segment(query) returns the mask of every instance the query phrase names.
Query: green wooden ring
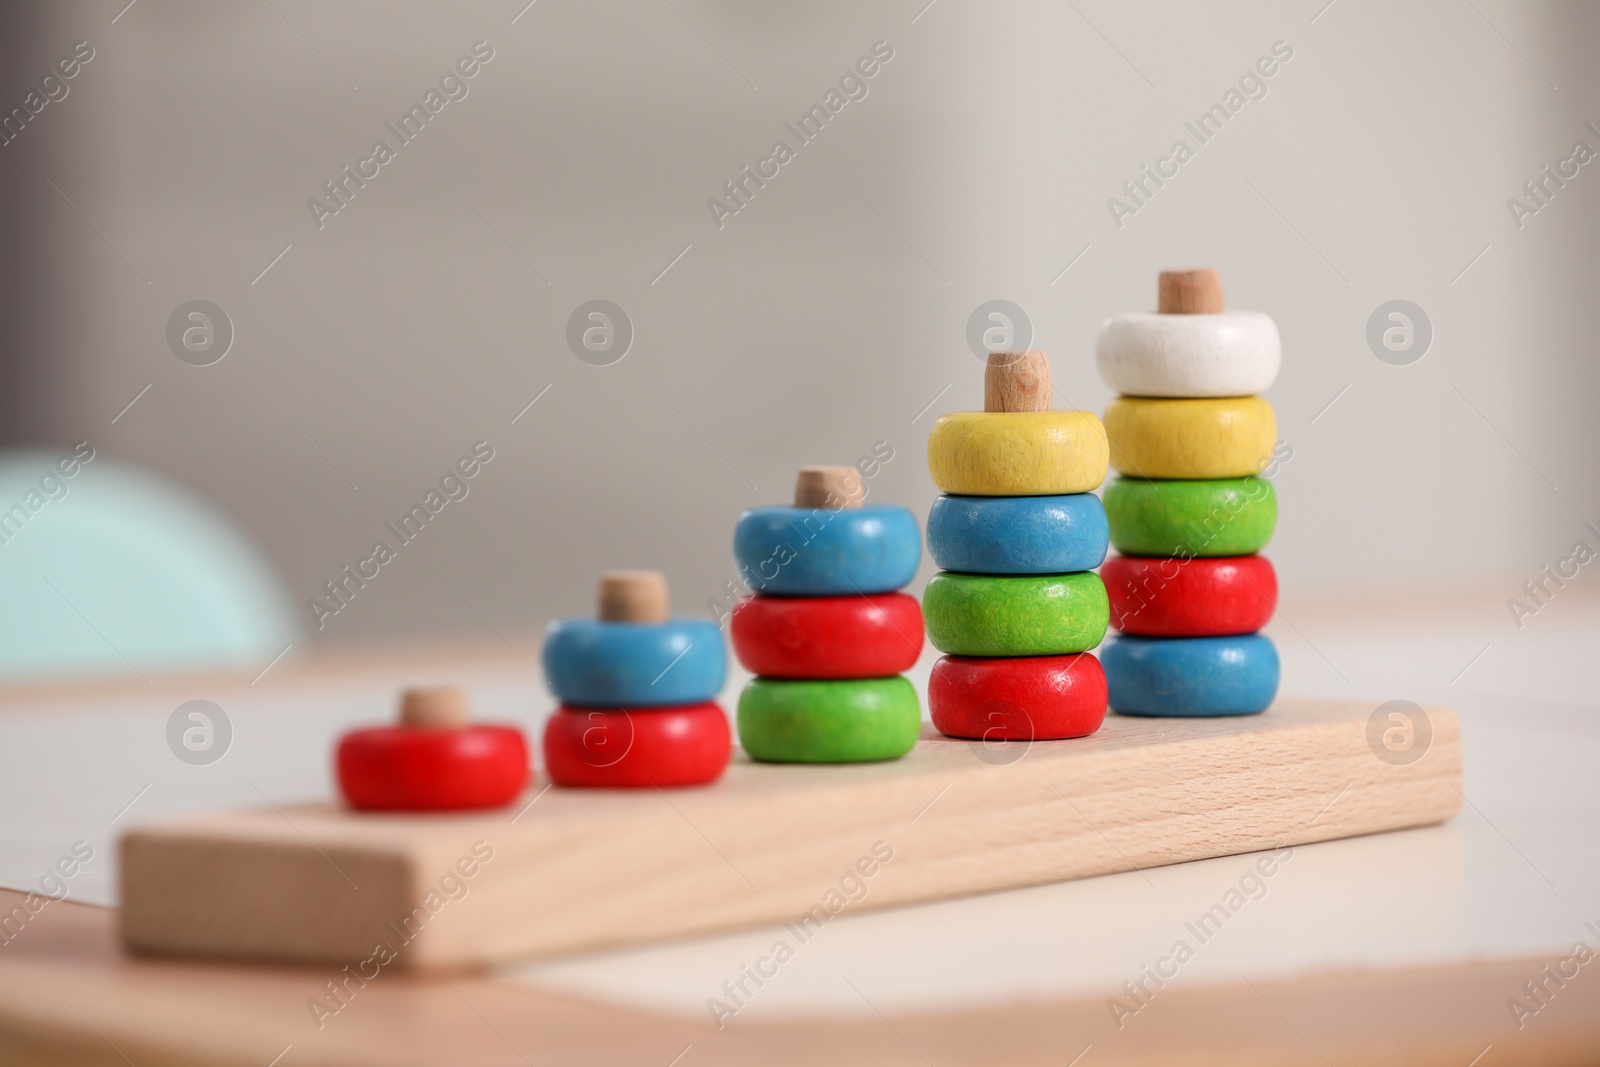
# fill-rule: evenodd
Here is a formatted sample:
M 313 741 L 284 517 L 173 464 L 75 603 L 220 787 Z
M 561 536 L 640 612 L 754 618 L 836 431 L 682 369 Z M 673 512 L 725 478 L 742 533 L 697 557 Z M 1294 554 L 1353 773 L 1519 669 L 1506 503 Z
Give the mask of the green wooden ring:
M 1109 602 L 1102 580 L 1093 572 L 1048 575 L 1004 576 L 944 572 L 934 575 L 923 592 L 923 610 L 931 642 L 941 651 L 951 655 L 1001 657 L 1068 654 L 1087 651 L 1100 643 L 1109 622 Z
M 839 763 L 887 760 L 901 757 L 913 748 L 921 732 L 921 712 L 914 686 L 904 677 L 837 680 L 786 680 L 754 678 L 740 694 L 737 716 L 740 743 L 753 759 L 770 762 Z
M 1157 481 L 1122 477 L 1108 486 L 1103 496 L 1110 529 L 1111 542 L 1119 552 L 1130 555 L 1181 558 L 1238 556 L 1259 552 L 1271 538 L 1277 521 L 1277 499 L 1271 483 L 1256 476 L 1229 479 Z

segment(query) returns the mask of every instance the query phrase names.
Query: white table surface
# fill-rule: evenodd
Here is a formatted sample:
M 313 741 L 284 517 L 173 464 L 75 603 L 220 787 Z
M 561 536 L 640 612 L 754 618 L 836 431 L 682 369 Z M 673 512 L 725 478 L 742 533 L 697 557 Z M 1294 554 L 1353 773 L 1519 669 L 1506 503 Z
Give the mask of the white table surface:
M 1200 983 L 1345 968 L 1464 962 L 1489 957 L 1564 957 L 1580 937 L 1595 947 L 1600 929 L 1600 703 L 1595 686 L 1600 648 L 1600 598 L 1576 585 L 1518 632 L 1500 604 L 1517 590 L 1509 580 L 1474 584 L 1475 595 L 1287 605 L 1271 629 L 1284 661 L 1284 691 L 1304 695 L 1448 705 L 1463 718 L 1467 806 L 1444 826 L 1299 847 L 1255 899 L 1197 952 L 1175 981 Z M 134 681 L 117 698 L 33 696 L 0 704 L 0 885 L 26 890 L 79 839 L 91 843 L 96 855 L 69 884 L 72 900 L 115 904 L 114 839 L 131 824 L 179 812 L 331 797 L 329 756 L 334 738 L 353 723 L 387 720 L 401 683 L 446 680 L 467 686 L 479 717 L 523 722 L 533 732 L 552 704 L 522 654 L 537 661 L 537 638 L 525 637 L 499 661 L 481 661 L 467 677 L 352 675 L 315 679 L 292 675 L 251 688 L 179 692 Z M 800 1012 L 845 1014 L 1074 995 L 1110 996 L 1185 935 L 1184 923 L 1212 906 L 1255 860 L 1237 856 L 938 903 L 839 915 L 752 998 L 741 1019 Z M 510 969 L 506 980 L 703 1018 L 708 999 L 785 933 L 777 926 L 626 950 L 587 954 Z M 208 767 L 186 766 L 165 747 L 166 717 L 191 697 L 215 700 L 233 720 L 234 737 L 226 757 Z M 928 651 L 913 676 L 921 689 L 936 653 Z M 729 707 L 745 677 L 735 673 L 724 696 Z

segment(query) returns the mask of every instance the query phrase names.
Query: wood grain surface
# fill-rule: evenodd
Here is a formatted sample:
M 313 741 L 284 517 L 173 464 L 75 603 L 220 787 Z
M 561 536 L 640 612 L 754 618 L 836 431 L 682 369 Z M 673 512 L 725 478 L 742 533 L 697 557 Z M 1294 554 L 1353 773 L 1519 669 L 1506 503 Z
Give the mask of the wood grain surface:
M 903 760 L 869 765 L 781 767 L 737 760 L 717 786 L 692 790 L 616 792 L 548 789 L 493 815 L 398 816 L 354 813 L 329 805 L 286 806 L 185 818 L 132 830 L 122 842 L 122 928 L 128 944 L 144 952 L 355 964 L 387 945 L 399 967 L 454 968 L 776 921 L 798 921 L 851 890 L 847 877 L 872 879 L 867 906 L 878 907 L 1064 880 L 1439 822 L 1460 811 L 1460 725 L 1452 712 L 1431 708 L 1432 746 L 1409 766 L 1380 760 L 1368 739 L 1372 704 L 1284 699 L 1260 717 L 1193 720 L 1110 717 L 1100 733 L 1079 740 L 990 746 L 929 735 Z

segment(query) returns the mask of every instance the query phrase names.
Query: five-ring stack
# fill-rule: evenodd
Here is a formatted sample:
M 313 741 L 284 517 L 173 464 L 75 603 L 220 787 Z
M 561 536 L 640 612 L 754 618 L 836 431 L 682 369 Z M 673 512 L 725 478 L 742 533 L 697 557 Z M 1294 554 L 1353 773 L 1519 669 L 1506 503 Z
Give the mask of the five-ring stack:
M 1272 640 L 1259 633 L 1276 608 L 1277 584 L 1272 565 L 1258 553 L 1273 533 L 1278 507 L 1272 484 L 1261 476 L 1275 460 L 1276 422 L 1270 403 L 1256 395 L 1271 386 L 1282 362 L 1279 335 L 1271 318 L 1259 312 L 1226 312 L 1215 269 L 1161 273 L 1158 313 L 1124 313 L 1107 320 L 1099 334 L 1096 357 L 1103 378 L 1120 393 L 1104 416 L 1112 464 L 1121 476 L 1104 493 L 1112 543 L 1120 553 L 1101 568 L 1117 636 L 1101 651 L 1113 711 L 1154 716 L 1246 715 L 1266 710 L 1277 690 L 1280 664 Z

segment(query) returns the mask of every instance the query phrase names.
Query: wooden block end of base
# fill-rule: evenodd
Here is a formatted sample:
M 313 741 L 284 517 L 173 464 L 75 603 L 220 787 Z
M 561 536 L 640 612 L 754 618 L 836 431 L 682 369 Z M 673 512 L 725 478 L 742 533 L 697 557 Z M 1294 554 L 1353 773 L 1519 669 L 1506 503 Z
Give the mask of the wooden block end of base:
M 803 508 L 855 508 L 864 505 L 866 491 L 862 478 L 854 466 L 808 466 L 800 468 L 797 478 L 794 497 L 795 506 Z
M 664 574 L 648 569 L 604 572 L 600 579 L 598 617 L 603 621 L 654 624 L 667 621 L 669 604 L 668 590 Z
M 997 352 L 989 354 L 985 371 L 984 398 L 986 412 L 1027 412 L 1050 411 L 1053 406 L 1051 367 L 1045 352 L 1038 349 L 1018 352 Z
M 1165 314 L 1221 314 L 1224 310 L 1224 297 L 1219 275 L 1215 268 L 1202 268 L 1160 272 L 1158 289 L 1158 312 Z
M 418 687 L 405 690 L 401 698 L 400 725 L 428 729 L 461 729 L 465 727 L 469 717 L 466 697 L 460 689 L 452 687 Z

